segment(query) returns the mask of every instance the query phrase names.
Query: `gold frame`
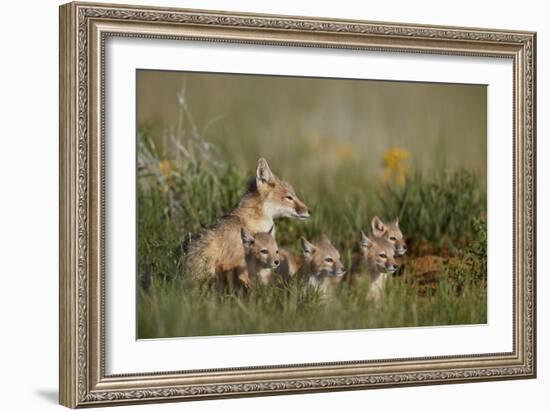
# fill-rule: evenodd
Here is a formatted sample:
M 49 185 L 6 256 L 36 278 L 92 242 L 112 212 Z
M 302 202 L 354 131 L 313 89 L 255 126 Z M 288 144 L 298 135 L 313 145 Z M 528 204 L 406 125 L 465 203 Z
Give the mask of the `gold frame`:
M 525 32 L 309 18 L 85 3 L 69 3 L 60 8 L 60 403 L 69 407 L 95 406 L 177 400 L 193 400 L 258 395 L 281 394 L 524 378 L 534 378 L 536 374 L 536 291 L 535 287 L 536 259 L 536 162 L 535 117 L 536 33 Z M 104 41 L 111 36 L 233 42 L 266 45 L 321 47 L 496 57 L 513 59 L 514 117 L 514 348 L 512 352 L 477 355 L 238 368 L 129 375 L 106 375 L 104 364 L 104 127 Z

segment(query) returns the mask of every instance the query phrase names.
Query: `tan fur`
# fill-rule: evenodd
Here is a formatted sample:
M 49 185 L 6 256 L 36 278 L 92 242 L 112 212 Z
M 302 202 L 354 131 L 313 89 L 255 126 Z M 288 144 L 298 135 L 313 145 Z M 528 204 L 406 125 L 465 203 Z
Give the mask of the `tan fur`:
M 395 259 L 395 254 L 394 245 L 384 237 L 368 237 L 361 231 L 359 241 L 361 253 L 360 258 L 352 268 L 351 281 L 352 286 L 368 281 L 370 286 L 368 298 L 372 300 L 377 301 L 381 298 L 385 284 L 389 276 L 397 270 L 398 266 Z
M 283 280 L 283 281 L 287 282 L 294 278 L 299 269 L 301 265 L 300 259 L 287 250 L 279 248 L 279 252 L 281 263 L 279 267 L 275 270 L 277 274 L 279 274 Z
M 244 260 L 244 249 L 241 245 L 241 231 L 243 227 L 251 233 L 268 232 L 274 225 L 274 219 L 285 217 L 296 218 L 307 218 L 311 214 L 305 205 L 296 195 L 292 186 L 276 177 L 271 171 L 265 159 L 260 158 L 257 166 L 256 177 L 251 183 L 247 192 L 241 199 L 236 207 L 226 215 L 222 217 L 210 227 L 205 229 L 192 239 L 187 248 L 186 268 L 195 279 L 201 282 L 208 281 L 218 281 L 218 277 L 223 277 L 225 272 L 242 269 Z M 239 274 L 243 282 L 249 282 L 244 273 Z
M 269 233 L 261 233 L 251 234 L 244 228 L 241 229 L 241 236 L 244 249 L 245 259 L 246 264 L 247 276 L 250 282 L 265 285 L 270 284 L 273 279 L 273 270 L 280 266 L 280 260 L 278 247 L 274 237 L 274 228 L 272 227 Z
M 390 241 L 394 247 L 395 253 L 400 256 L 404 255 L 407 250 L 407 246 L 405 242 L 404 237 L 400 228 L 399 227 L 399 222 L 398 218 L 388 223 L 384 223 L 379 217 L 375 216 L 371 222 L 372 232 L 375 238 L 379 238 L 386 237 L 388 241 Z
M 311 243 L 302 237 L 301 240 L 303 260 L 299 275 L 304 282 L 306 286 L 316 288 L 324 298 L 330 298 L 341 283 L 345 272 L 338 250 L 332 244 L 326 235 L 323 235 L 319 241 Z

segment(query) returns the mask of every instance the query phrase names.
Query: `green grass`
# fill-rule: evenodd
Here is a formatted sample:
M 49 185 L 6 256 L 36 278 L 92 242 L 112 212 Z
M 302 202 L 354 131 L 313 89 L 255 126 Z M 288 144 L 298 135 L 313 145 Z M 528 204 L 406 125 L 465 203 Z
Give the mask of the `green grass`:
M 387 218 L 398 216 L 406 225 L 408 237 L 413 253 L 415 248 L 424 243 L 430 244 L 433 250 L 439 253 L 451 247 L 451 253 L 456 253 L 477 234 L 474 229 L 475 218 L 484 218 L 486 203 L 486 193 L 480 188 L 479 177 L 465 169 L 459 169 L 452 171 L 440 171 L 433 174 L 431 179 L 427 179 L 422 173 L 415 172 L 407 178 L 405 185 L 400 188 L 387 187 L 380 195 L 383 210 L 381 214 Z
M 159 149 L 160 129 L 153 127 L 140 127 L 138 143 L 138 338 L 284 332 L 487 323 L 486 265 L 486 186 L 475 172 L 465 169 L 448 169 L 442 166 L 428 173 L 419 171 L 413 163 L 402 185 L 392 180 L 382 182 L 379 175 L 365 174 L 360 165 L 351 161 L 342 161 L 332 168 L 306 172 L 300 167 L 294 173 L 286 164 L 283 177 L 293 184 L 299 196 L 314 212 L 308 221 L 277 220 L 277 241 L 280 246 L 297 252 L 300 236 L 313 239 L 326 232 L 341 253 L 343 261 L 348 270 L 357 251 L 357 238 L 360 230 L 369 231 L 371 218 L 375 215 L 388 219 L 398 216 L 409 247 L 409 259 L 435 254 L 450 258 L 449 262 L 438 268 L 437 279 L 428 290 L 420 290 L 422 275 L 406 264 L 400 276 L 392 277 L 379 304 L 375 306 L 366 299 L 367 287 L 350 288 L 345 284 L 331 301 L 322 301 L 315 291 L 303 289 L 294 283 L 255 288 L 245 294 L 220 292 L 196 287 L 182 269 L 182 243 L 189 235 L 210 224 L 237 203 L 254 171 L 252 167 L 237 167 L 213 145 L 208 143 L 194 122 L 187 105 L 181 105 L 179 125 Z M 280 176 L 277 162 L 267 158 L 273 171 Z M 321 154 L 315 151 L 308 154 L 313 158 Z M 309 149 L 301 147 L 305 157 Z
M 418 285 L 411 281 L 414 274 L 406 269 L 404 274 L 389 281 L 382 299 L 377 305 L 367 301 L 368 285 L 350 288 L 345 283 L 332 300 L 323 302 L 318 294 L 313 289 L 305 289 L 293 283 L 254 288 L 246 294 L 222 294 L 211 290 L 199 289 L 184 279 L 169 280 L 156 278 L 147 289 L 140 289 L 138 313 L 138 338 L 223 335 L 261 333 L 401 327 L 470 324 L 486 323 L 486 300 L 485 283 L 470 278 L 464 279 L 459 293 L 455 280 L 450 278 L 451 274 L 443 273 L 438 286 L 430 297 L 419 297 Z

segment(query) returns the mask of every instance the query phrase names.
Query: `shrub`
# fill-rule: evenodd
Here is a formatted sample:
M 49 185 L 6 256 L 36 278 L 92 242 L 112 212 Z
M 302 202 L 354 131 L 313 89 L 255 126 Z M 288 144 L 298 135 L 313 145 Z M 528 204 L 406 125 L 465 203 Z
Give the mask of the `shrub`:
M 473 223 L 474 231 L 476 235 L 473 241 L 466 246 L 459 254 L 458 258 L 451 260 L 449 264 L 444 267 L 444 274 L 454 285 L 457 294 L 462 293 L 465 288 L 471 288 L 485 290 L 487 283 L 487 226 L 485 220 L 475 219 Z
M 384 215 L 389 219 L 398 216 L 413 253 L 419 251 L 419 246 L 427 242 L 432 244 L 435 248 L 434 252 L 440 252 L 445 250 L 455 253 L 460 248 L 475 238 L 474 221 L 485 214 L 485 197 L 480 188 L 479 182 L 475 174 L 463 169 L 455 171 L 445 171 L 439 172 L 429 178 L 417 171 L 408 176 L 405 183 L 402 187 L 385 186 L 380 192 L 380 199 Z

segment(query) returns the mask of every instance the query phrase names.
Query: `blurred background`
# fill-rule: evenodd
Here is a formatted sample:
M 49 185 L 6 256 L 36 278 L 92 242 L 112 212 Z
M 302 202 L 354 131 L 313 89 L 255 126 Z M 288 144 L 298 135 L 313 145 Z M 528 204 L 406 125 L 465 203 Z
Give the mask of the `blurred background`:
M 138 123 L 140 127 L 164 131 L 156 134 L 157 145 L 167 158 L 171 158 L 169 136 L 187 118 L 181 118 L 178 93 L 185 89 L 186 103 L 203 138 L 219 149 L 223 158 L 245 171 L 253 169 L 259 156 L 266 157 L 274 170 L 299 185 L 316 179 L 326 173 L 344 172 L 350 183 L 349 177 L 374 176 L 384 173 L 384 156 L 392 147 L 404 150 L 409 164 L 424 172 L 436 169 L 464 167 L 476 173 L 484 183 L 486 179 L 486 155 L 487 93 L 484 85 L 468 85 L 358 80 L 177 72 L 140 70 L 137 76 Z

